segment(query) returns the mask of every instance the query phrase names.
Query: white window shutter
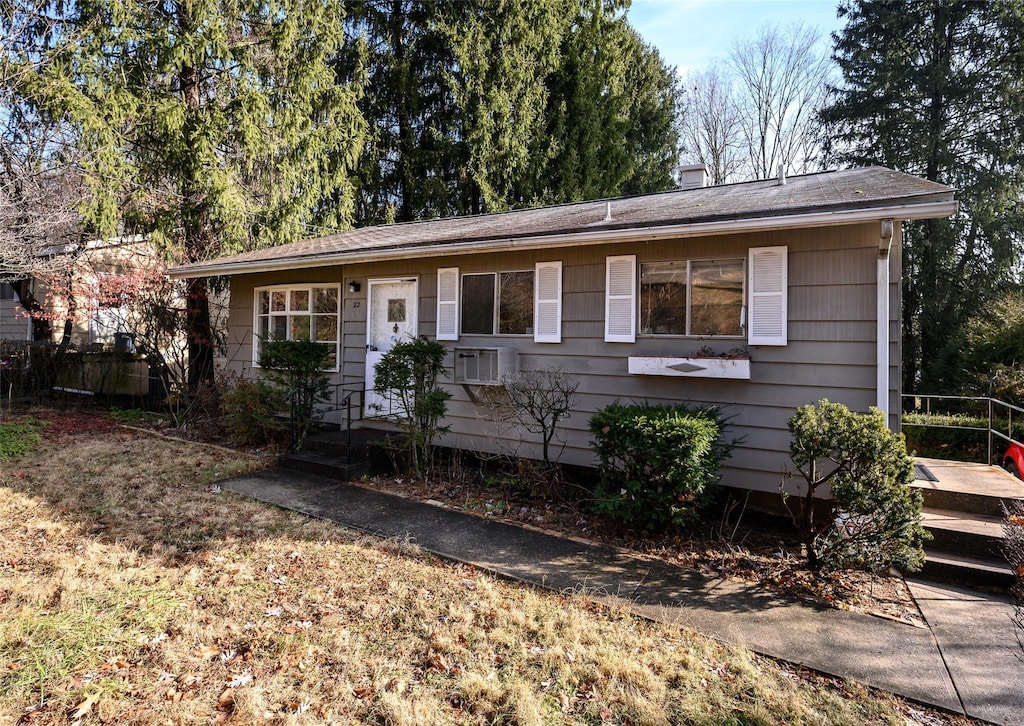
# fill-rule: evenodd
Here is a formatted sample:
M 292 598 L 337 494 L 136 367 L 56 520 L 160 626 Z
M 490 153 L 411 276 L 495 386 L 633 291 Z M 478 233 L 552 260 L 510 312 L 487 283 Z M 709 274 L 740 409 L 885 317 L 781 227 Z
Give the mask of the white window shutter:
M 753 345 L 766 345 L 783 346 L 787 344 L 788 266 L 787 246 L 751 248 L 749 252 L 748 309 L 748 344 Z
M 437 293 L 437 323 L 436 340 L 456 341 L 459 337 L 459 268 L 438 268 Z
M 606 258 L 606 289 L 605 342 L 635 342 L 636 330 L 636 255 L 626 255 L 624 256 L 611 256 Z
M 535 270 L 534 299 L 534 341 L 540 343 L 561 343 L 562 271 L 562 261 L 536 263 Z

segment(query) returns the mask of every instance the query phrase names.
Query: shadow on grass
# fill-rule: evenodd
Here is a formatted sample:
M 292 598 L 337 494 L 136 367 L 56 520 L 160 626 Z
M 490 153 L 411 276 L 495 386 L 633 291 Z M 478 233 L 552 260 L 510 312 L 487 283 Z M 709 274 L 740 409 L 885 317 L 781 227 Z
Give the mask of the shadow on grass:
M 468 563 L 502 577 L 562 592 L 585 591 L 599 595 L 610 595 L 645 604 L 662 604 L 675 607 L 700 607 L 721 612 L 749 612 L 793 605 L 803 601 L 756 585 L 738 583 L 669 564 L 656 563 L 619 549 L 599 546 L 352 485 L 337 483 L 283 470 L 267 470 L 225 481 L 223 485 L 239 493 L 317 518 L 329 520 L 372 535 L 412 542 L 428 551 L 454 561 Z
M 647 605 L 705 609 L 723 613 L 758 612 L 805 602 L 762 586 L 740 583 L 639 557 L 620 549 L 598 546 L 363 488 L 276 469 L 265 459 L 108 426 L 81 433 L 51 424 L 43 433 L 44 444 L 34 453 L 5 465 L 4 483 L 14 491 L 49 502 L 59 517 L 76 522 L 84 535 L 102 543 L 116 543 L 159 558 L 165 565 L 182 565 L 228 542 L 236 544 L 283 536 L 305 540 L 323 538 L 325 527 L 314 520 L 327 520 L 364 533 L 415 544 L 446 559 L 469 563 L 503 577 L 561 592 L 585 591 L 617 597 Z M 332 538 L 359 536 L 335 529 Z
M 101 543 L 116 543 L 160 558 L 165 565 L 181 564 L 224 543 L 255 541 L 282 534 L 303 536 L 304 521 L 295 515 L 224 492 L 216 482 L 227 478 L 271 466 L 269 459 L 115 427 L 104 412 L 89 413 L 96 425 L 70 426 L 60 412 L 33 412 L 37 417 L 50 422 L 42 431 L 43 442 L 34 452 L 0 463 L 0 483 L 12 491 L 49 504 L 55 518 L 75 524 L 83 535 Z

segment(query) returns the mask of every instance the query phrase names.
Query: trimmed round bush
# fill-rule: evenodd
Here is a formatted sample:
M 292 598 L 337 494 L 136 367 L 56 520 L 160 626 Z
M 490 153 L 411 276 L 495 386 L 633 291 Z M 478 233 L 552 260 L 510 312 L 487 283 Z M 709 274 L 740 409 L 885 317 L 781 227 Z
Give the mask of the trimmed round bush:
M 589 421 L 594 447 L 599 459 L 600 480 L 596 492 L 596 509 L 633 528 L 654 531 L 684 524 L 694 518 L 699 510 L 709 502 L 719 479 L 718 468 L 732 447 L 719 441 L 724 424 L 717 409 L 679 406 L 626 405 L 614 403 L 597 412 Z

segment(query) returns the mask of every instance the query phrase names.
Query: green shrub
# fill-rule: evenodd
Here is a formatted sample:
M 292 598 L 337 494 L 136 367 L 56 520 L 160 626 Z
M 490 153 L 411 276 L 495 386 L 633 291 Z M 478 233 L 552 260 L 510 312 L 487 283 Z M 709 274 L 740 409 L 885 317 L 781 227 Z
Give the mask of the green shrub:
M 681 406 L 624 405 L 614 403 L 597 412 L 590 420 L 590 429 L 599 462 L 599 483 L 596 493 L 598 510 L 619 520 L 628 526 L 648 530 L 660 530 L 672 525 L 681 525 L 694 517 L 713 495 L 720 464 L 732 447 L 720 441 L 724 423 L 716 408 L 691 409 Z
M 161 420 L 161 416 L 155 413 L 136 408 L 130 409 L 121 409 L 114 407 L 109 412 L 112 418 L 119 424 L 131 426 L 138 426 L 144 424 L 156 423 Z
M 387 416 L 405 431 L 401 441 L 401 451 L 410 470 L 419 477 L 426 476 L 432 469 L 434 439 L 449 428 L 439 425 L 445 415 L 451 394 L 437 386 L 438 377 L 446 373 L 444 365 L 446 349 L 442 343 L 420 339 L 412 339 L 396 343 L 375 365 L 374 389 L 378 394 L 391 400 L 394 408 Z
M 259 358 L 259 364 L 268 380 L 279 388 L 292 419 L 292 449 L 300 450 L 308 433 L 319 421 L 317 404 L 325 401 L 328 396 L 329 381 L 324 372 L 332 353 L 332 348 L 326 344 L 304 340 L 272 340 L 264 342 Z
M 951 326 L 953 330 L 928 379 L 922 382 L 926 390 L 969 395 L 991 396 L 1015 405 L 1024 405 L 1024 370 L 1020 367 L 1024 359 L 1024 292 L 1014 289 L 989 302 L 977 313 L 961 325 Z
M 966 414 L 943 414 L 903 413 L 902 418 L 902 429 L 906 439 L 907 448 L 920 456 L 965 461 L 987 462 L 988 428 L 988 418 Z
M 19 422 L 0 423 L 0 461 L 10 460 L 28 454 L 41 443 L 41 437 L 38 432 L 45 424 L 35 419 L 27 419 Z
M 224 430 L 232 443 L 242 446 L 263 446 L 269 444 L 280 444 L 287 441 L 288 429 L 277 414 L 287 408 L 281 392 L 266 381 L 252 378 L 222 376 L 219 384 L 222 395 L 221 400 Z
M 880 572 L 893 566 L 912 571 L 920 568 L 924 559 L 922 544 L 928 535 L 921 525 L 922 494 L 908 485 L 913 481 L 913 460 L 907 453 L 903 437 L 892 433 L 886 426 L 884 414 L 873 407 L 868 415 L 853 413 L 845 406 L 823 399 L 816 404 L 801 407 L 788 422 L 792 436 L 791 457 L 798 472 L 786 472 L 787 479 L 798 473 L 805 479 L 806 487 L 799 511 L 793 514 L 802 534 L 810 569 L 831 570 L 853 568 Z M 831 492 L 825 516 L 817 520 L 816 497 L 827 485 Z

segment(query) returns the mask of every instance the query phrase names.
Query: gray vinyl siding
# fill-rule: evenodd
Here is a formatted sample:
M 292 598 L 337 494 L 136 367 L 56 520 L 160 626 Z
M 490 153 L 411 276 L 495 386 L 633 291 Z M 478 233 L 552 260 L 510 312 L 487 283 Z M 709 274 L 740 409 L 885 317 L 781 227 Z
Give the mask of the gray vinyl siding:
M 28 339 L 30 335 L 29 324 L 25 311 L 19 302 L 15 299 L 0 300 L 0 340 L 12 340 L 23 341 Z
M 510 346 L 520 351 L 520 369 L 559 367 L 580 377 L 578 408 L 564 424 L 563 463 L 593 464 L 587 420 L 594 411 L 617 400 L 719 405 L 730 420 L 729 436 L 743 440 L 723 469 L 723 484 L 764 491 L 776 491 L 788 461 L 788 419 L 797 407 L 825 397 L 864 412 L 876 402 L 876 286 L 879 226 L 877 224 L 532 251 L 464 255 L 237 276 L 232 279 L 229 360 L 236 371 L 250 368 L 254 286 L 330 281 L 342 284 L 343 365 L 336 379 L 354 388 L 363 386 L 368 278 L 419 278 L 419 334 L 433 337 L 435 330 L 437 268 L 458 266 L 460 273 L 532 269 L 536 261 L 563 261 L 562 343 L 535 343 L 531 336 L 463 336 L 449 348 Z M 749 247 L 788 246 L 788 346 L 747 346 L 744 340 L 638 336 L 635 343 L 604 342 L 605 258 L 610 255 L 636 254 L 639 262 L 732 257 L 747 258 Z M 452 430 L 443 443 L 491 452 L 538 456 L 537 438 L 501 421 L 485 406 L 474 403 L 464 388 L 449 381 L 445 385 L 452 395 L 446 422 Z M 737 348 L 747 349 L 751 360 L 751 380 L 712 380 L 629 375 L 626 360 L 631 355 L 691 356 L 706 345 L 721 353 Z M 898 426 L 899 397 L 899 225 L 890 261 L 890 405 L 892 424 Z M 362 289 L 354 295 L 346 290 L 349 280 L 359 280 Z

